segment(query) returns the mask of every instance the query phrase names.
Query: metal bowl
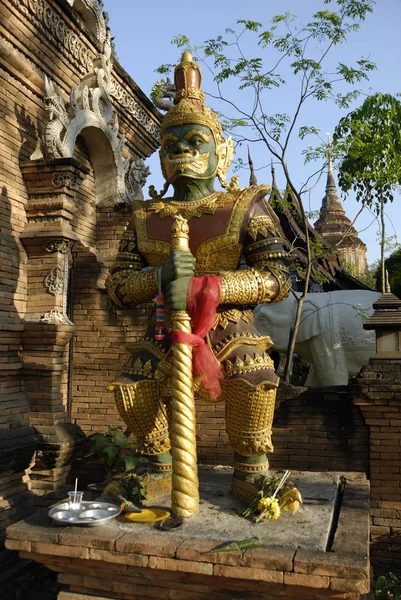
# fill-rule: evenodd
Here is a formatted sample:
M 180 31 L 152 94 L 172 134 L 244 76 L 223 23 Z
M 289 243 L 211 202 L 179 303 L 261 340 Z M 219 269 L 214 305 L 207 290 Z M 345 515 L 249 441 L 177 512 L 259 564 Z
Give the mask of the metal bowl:
M 81 507 L 79 511 L 71 511 L 68 502 L 61 503 L 51 508 L 48 514 L 55 522 L 68 525 L 95 526 L 99 526 L 111 520 L 120 514 L 121 510 L 117 505 L 104 502 L 87 502 L 85 501 L 81 503 Z
M 106 518 L 110 516 L 110 512 L 106 510 L 104 510 L 96 508 L 97 509 L 89 509 L 84 511 L 80 513 L 80 519 L 84 519 L 88 518 L 97 520 Z
M 52 516 L 53 519 L 66 522 L 70 520 L 75 518 L 75 515 L 71 512 L 73 511 L 65 510 L 57 510 Z

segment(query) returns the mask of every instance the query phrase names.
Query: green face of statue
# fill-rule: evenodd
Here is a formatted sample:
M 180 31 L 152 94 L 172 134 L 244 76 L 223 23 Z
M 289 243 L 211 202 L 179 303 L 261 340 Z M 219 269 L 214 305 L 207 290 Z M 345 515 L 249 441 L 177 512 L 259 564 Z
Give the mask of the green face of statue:
M 161 163 L 164 177 L 170 183 L 174 183 L 180 178 L 186 178 L 200 180 L 206 180 L 215 179 L 218 163 L 218 157 L 216 153 L 216 145 L 211 131 L 208 127 L 197 124 L 184 124 L 186 125 L 173 126 L 169 127 L 162 136 L 160 154 Z

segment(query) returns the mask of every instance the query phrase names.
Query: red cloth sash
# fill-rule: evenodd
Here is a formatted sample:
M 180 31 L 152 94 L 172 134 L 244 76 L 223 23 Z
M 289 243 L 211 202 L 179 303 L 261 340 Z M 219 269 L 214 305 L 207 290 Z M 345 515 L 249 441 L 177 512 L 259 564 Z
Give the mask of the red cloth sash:
M 172 343 L 183 343 L 193 346 L 193 376 L 200 375 L 203 379 L 203 385 L 209 392 L 211 400 L 215 400 L 221 393 L 220 381 L 223 377 L 220 364 L 207 344 L 204 339 L 214 324 L 216 316 L 216 310 L 220 300 L 221 292 L 219 276 L 206 275 L 201 277 L 193 277 L 190 283 L 187 300 L 188 304 L 188 311 L 192 321 L 192 333 L 183 332 L 175 330 L 171 331 Z

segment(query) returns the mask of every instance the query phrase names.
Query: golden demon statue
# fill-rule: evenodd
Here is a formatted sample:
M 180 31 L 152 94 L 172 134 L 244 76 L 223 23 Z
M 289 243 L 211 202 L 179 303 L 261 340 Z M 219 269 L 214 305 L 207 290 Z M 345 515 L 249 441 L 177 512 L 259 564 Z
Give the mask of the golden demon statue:
M 233 156 L 232 138 L 223 139 L 221 126 L 216 116 L 204 103 L 204 95 L 201 91 L 201 70 L 186 51 L 175 71 L 176 94 L 175 104 L 162 120 L 160 157 L 164 178 L 174 189 L 174 197 L 165 199 L 160 195 L 149 201 L 134 201 L 132 219 L 123 236 L 115 265 L 111 269 L 108 285 L 109 295 L 119 307 L 136 305 L 153 301 L 162 292 L 165 298 L 166 335 L 162 336 L 157 319 L 151 321 L 145 338 L 132 345 L 134 353 L 125 367 L 124 374 L 108 387 L 114 391 L 120 415 L 136 436 L 142 453 L 151 461 L 154 471 L 168 474 L 172 470 L 171 447 L 172 376 L 173 371 L 172 346 L 181 342 L 207 347 L 208 361 L 194 372 L 192 395 L 203 400 L 225 402 L 227 432 L 235 454 L 232 491 L 246 500 L 254 497 L 256 483 L 268 468 L 267 453 L 272 452 L 271 431 L 278 379 L 267 351 L 272 343 L 269 337 L 260 335 L 254 327 L 252 308 L 255 304 L 279 301 L 289 293 L 290 285 L 286 254 L 283 250 L 279 220 L 265 199 L 270 187 L 263 185 L 239 190 L 235 177 L 228 186 L 225 176 Z M 195 340 L 171 339 L 169 332 L 172 316 L 190 311 Z M 171 229 L 177 216 L 185 221 L 189 237 L 189 250 L 179 244 L 171 245 Z M 214 191 L 216 175 L 226 192 Z

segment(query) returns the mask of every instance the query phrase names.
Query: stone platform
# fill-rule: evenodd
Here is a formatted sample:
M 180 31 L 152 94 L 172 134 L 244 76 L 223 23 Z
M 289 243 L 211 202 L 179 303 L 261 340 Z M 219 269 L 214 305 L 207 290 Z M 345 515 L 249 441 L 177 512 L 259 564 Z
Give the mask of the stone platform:
M 58 572 L 59 582 L 66 585 L 66 590 L 59 593 L 58 600 L 140 600 L 144 599 L 193 600 L 225 600 L 243 599 L 252 600 L 339 599 L 356 600 L 369 591 L 368 541 L 369 537 L 368 484 L 363 475 L 347 473 L 344 494 L 339 493 L 340 473 L 292 473 L 291 478 L 300 490 L 305 501 L 297 515 L 282 514 L 278 521 L 264 521 L 258 524 L 237 517 L 245 505 L 229 493 L 231 474 L 229 469 L 200 469 L 200 485 L 201 501 L 199 513 L 178 529 L 164 532 L 151 525 L 128 523 L 121 517 L 102 527 L 53 526 L 44 510 L 8 528 L 6 547 L 20 552 L 21 557 L 35 560 Z M 257 536 L 263 541 L 263 547 L 233 552 L 212 552 L 216 544 Z M 161 505 L 167 506 L 169 498 L 159 500 Z

